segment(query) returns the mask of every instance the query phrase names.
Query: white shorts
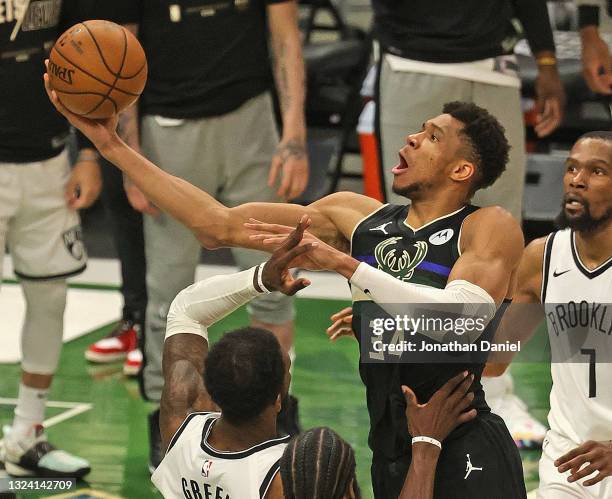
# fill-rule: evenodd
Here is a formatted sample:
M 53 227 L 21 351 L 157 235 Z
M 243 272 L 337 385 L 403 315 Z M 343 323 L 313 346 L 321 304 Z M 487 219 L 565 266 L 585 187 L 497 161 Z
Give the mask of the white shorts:
M 544 438 L 542 455 L 539 464 L 539 487 L 536 494 L 537 499 L 568 499 L 572 498 L 589 499 L 595 499 L 612 498 L 612 478 L 608 477 L 599 483 L 588 487 L 581 485 L 587 478 L 582 479 L 578 482 L 570 483 L 566 480 L 570 471 L 560 474 L 554 465 L 554 461 L 577 446 L 576 443 L 556 432 L 549 430 Z M 596 476 L 592 474 L 589 478 Z
M 70 174 L 70 167 L 67 151 L 46 161 L 27 163 L 0 163 L 0 248 L 4 249 L 6 243 L 12 256 L 15 274 L 21 279 L 40 280 L 63 278 L 80 273 L 85 269 L 87 257 L 81 235 L 81 227 L 77 212 L 67 207 L 64 197 L 64 189 Z M 2 258 L 0 258 L 0 278 L 2 274 Z

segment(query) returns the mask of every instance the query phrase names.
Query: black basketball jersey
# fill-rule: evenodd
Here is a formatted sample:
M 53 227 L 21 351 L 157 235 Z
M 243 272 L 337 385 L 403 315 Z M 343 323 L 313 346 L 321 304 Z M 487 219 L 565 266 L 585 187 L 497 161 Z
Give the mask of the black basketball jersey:
M 459 241 L 463 222 L 467 216 L 476 211 L 478 207 L 470 205 L 431 222 L 416 230 L 406 223 L 409 206 L 385 205 L 358 224 L 353 234 L 351 244 L 351 256 L 406 282 L 440 288 L 446 286 L 451 269 L 460 256 Z M 360 361 L 360 375 L 366 387 L 368 409 L 370 417 L 370 432 L 369 443 L 375 455 L 381 455 L 387 459 L 396 459 L 411 453 L 411 444 L 406 425 L 404 396 L 401 391 L 401 385 L 408 385 L 418 397 L 419 402 L 424 403 L 449 379 L 465 369 L 475 374 L 473 389 L 475 395 L 473 406 L 480 411 L 490 411 L 484 399 L 480 377 L 485 364 L 447 363 L 375 363 L 363 362 L 363 355 Z M 362 348 L 361 338 L 363 318 L 368 317 L 365 310 L 380 309 L 382 316 L 386 315 L 384 311 L 372 303 L 368 296 L 353 286 L 353 327 Z M 459 435 L 462 428 L 458 428 L 449 438 Z

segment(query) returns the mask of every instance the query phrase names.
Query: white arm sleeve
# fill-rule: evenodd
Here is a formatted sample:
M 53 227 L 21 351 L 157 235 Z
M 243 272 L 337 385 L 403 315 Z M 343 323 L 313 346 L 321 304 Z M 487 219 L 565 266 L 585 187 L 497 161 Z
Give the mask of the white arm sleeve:
M 208 328 L 238 308 L 262 293 L 256 290 L 253 284 L 254 272 L 261 272 L 261 266 L 257 266 L 247 270 L 227 275 L 218 275 L 198 282 L 182 290 L 172 302 L 167 318 L 166 339 L 173 335 L 181 333 L 196 334 L 202 336 L 208 341 Z
M 360 289 L 387 312 L 392 315 L 400 315 L 405 313 L 405 304 L 452 304 L 463 305 L 459 308 L 452 307 L 454 312 L 460 310 L 463 315 L 483 318 L 485 326 L 492 319 L 496 311 L 496 305 L 492 297 L 482 288 L 470 282 L 463 280 L 453 280 L 443 289 L 436 288 L 404 282 L 389 275 L 382 271 L 362 262 L 358 267 L 349 282 Z

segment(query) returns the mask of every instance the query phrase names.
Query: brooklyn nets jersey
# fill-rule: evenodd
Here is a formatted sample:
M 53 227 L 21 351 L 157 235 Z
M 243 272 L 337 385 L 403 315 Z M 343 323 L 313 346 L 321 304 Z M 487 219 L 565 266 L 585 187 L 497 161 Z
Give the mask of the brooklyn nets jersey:
M 416 230 L 405 223 L 409 206 L 385 205 L 358 224 L 352 236 L 351 253 L 354 258 L 381 270 L 403 281 L 438 288 L 446 286 L 451 269 L 460 256 L 460 235 L 463 222 L 467 216 L 476 211 L 479 207 L 468 205 L 455 212 L 439 218 Z M 484 364 L 446 363 L 364 363 L 363 354 L 366 345 L 361 344 L 362 322 L 367 322 L 369 310 L 377 308 L 366 294 L 357 288 L 352 286 L 353 312 L 353 327 L 362 351 L 360 370 L 362 380 L 366 386 L 367 401 L 370 418 L 370 446 L 375 454 L 384 455 L 388 460 L 411 454 L 411 445 L 406 427 L 405 402 L 401 389 L 402 384 L 409 386 L 421 402 L 425 402 L 449 379 L 466 368 L 475 375 L 473 389 L 475 396 L 473 404 L 480 412 L 490 410 L 485 402 L 480 380 Z
M 612 256 L 595 270 L 589 270 L 581 261 L 577 251 L 574 232 L 567 229 L 550 234 L 546 242 L 543 266 L 542 301 L 546 312 L 547 324 L 553 359 L 551 367 L 553 383 L 550 399 L 551 409 L 548 418 L 550 428 L 579 444 L 587 440 L 608 440 L 612 438 L 612 319 Z
M 236 452 L 220 451 L 215 449 L 208 444 L 209 435 L 220 414 L 216 413 L 199 412 L 190 414 L 185 420 L 172 439 L 164 458 L 151 477 L 152 481 L 166 499 L 210 498 L 215 499 L 260 499 L 264 498 L 279 468 L 280 458 L 290 437 L 285 437 L 267 441 L 244 451 Z

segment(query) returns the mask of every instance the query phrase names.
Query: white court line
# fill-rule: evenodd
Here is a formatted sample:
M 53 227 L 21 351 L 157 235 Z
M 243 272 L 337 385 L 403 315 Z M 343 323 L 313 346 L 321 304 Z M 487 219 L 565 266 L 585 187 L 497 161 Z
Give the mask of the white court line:
M 69 409 L 44 421 L 42 426 L 48 428 L 66 420 L 75 417 L 80 414 L 88 411 L 92 409 L 93 405 L 89 403 L 70 402 L 58 401 L 47 401 L 46 405 L 47 407 Z M 0 405 L 8 405 L 15 406 L 18 401 L 17 399 L 5 398 L 0 398 Z
M 343 300 L 350 300 L 351 296 L 346 279 L 332 272 L 319 272 L 301 271 L 299 276 L 310 279 L 313 284 L 299 293 L 298 298 L 336 299 Z M 120 266 L 118 259 L 106 259 L 90 258 L 85 272 L 79 275 L 69 279 L 69 283 L 102 285 L 118 287 L 121 282 Z M 199 264 L 196 273 L 196 280 L 200 280 L 211 276 L 236 272 L 237 268 L 233 266 Z M 5 279 L 15 279 L 10 255 L 5 255 L 3 268 Z

